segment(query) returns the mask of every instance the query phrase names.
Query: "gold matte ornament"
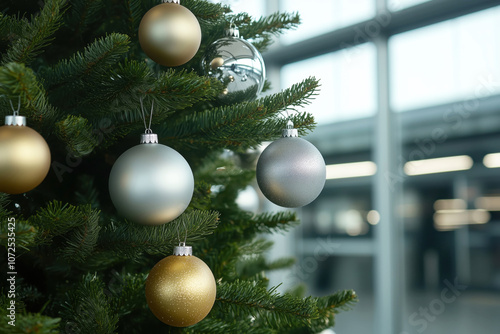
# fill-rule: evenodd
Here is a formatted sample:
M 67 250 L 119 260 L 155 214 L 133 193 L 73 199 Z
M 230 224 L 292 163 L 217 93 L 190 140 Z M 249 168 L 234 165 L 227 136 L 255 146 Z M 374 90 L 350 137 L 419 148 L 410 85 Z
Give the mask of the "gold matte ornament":
M 198 21 L 191 11 L 179 4 L 173 3 L 163 3 L 154 7 L 147 12 L 142 19 L 139 28 L 139 41 L 142 49 L 152 60 L 161 65 L 172 67 L 184 64 L 193 58 L 200 46 L 201 40 L 201 29 Z
M 153 314 L 161 321 L 168 325 L 178 327 L 185 327 L 193 325 L 204 319 L 208 314 L 212 308 L 215 301 L 216 293 L 216 285 L 214 277 L 209 267 L 201 260 L 195 256 L 186 256 L 172 255 L 163 259 L 156 264 L 150 272 L 146 282 L 146 287 L 145 292 L 148 305 Z
M 46 176 L 50 167 L 51 157 L 49 148 L 43 137 L 39 133 L 27 126 L 7 125 L 0 127 L 0 192 L 4 192 L 10 194 L 20 194 L 31 190 L 40 184 Z

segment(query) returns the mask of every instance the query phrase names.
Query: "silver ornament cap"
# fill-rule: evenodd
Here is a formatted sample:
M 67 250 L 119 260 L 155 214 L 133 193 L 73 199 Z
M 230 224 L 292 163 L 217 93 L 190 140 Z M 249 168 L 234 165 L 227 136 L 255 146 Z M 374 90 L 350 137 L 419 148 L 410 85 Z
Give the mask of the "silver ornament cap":
M 5 116 L 5 125 L 10 126 L 26 126 L 26 118 L 25 116 L 15 115 L 7 115 L 9 116 Z
M 258 161 L 256 169 L 256 176 L 259 187 L 266 198 L 275 204 L 283 207 L 294 208 L 303 206 L 312 202 L 321 192 L 326 181 L 326 164 L 319 150 L 312 144 L 306 140 L 298 137 L 297 129 L 293 129 L 287 126 L 287 129 L 283 130 L 283 136 L 269 145 L 262 153 Z
M 237 26 L 231 25 L 230 28 L 226 29 L 225 32 L 225 36 L 227 37 L 240 38 L 240 34 L 239 29 Z
M 190 246 L 186 246 L 185 243 L 180 243 L 179 246 L 174 247 L 174 250 L 173 255 L 178 256 L 192 256 L 192 247 Z
M 294 126 L 292 121 L 290 119 L 287 123 L 287 128 L 282 130 L 282 137 L 298 137 L 298 130 L 293 127 Z
M 158 135 L 154 133 L 143 133 L 145 134 L 141 134 L 140 144 L 158 144 Z

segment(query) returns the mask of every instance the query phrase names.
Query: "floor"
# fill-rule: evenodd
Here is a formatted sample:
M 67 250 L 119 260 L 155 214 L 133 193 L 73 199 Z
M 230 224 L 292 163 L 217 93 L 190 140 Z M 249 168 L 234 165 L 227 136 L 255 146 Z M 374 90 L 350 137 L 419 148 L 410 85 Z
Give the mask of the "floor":
M 500 334 L 500 292 L 494 293 L 471 291 L 464 291 L 458 296 L 444 295 L 444 301 L 440 290 L 433 293 L 412 293 L 408 299 L 403 324 L 403 330 L 400 334 Z M 328 331 L 323 334 L 386 334 L 375 332 L 374 326 L 373 297 L 360 295 L 360 300 L 353 310 L 339 314 L 333 331 Z

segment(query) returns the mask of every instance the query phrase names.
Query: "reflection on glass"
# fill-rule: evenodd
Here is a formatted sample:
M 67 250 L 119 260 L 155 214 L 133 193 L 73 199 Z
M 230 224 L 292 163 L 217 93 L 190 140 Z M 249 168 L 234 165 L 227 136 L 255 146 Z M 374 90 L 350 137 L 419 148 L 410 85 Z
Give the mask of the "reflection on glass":
M 288 44 L 318 35 L 372 18 L 375 14 L 375 0 L 359 0 L 355 1 L 349 0 L 331 0 L 327 1 L 319 0 L 311 0 L 307 1 L 299 0 L 280 0 L 280 10 L 290 12 L 299 12 L 301 19 L 301 24 L 297 30 L 286 33 L 280 40 Z
M 494 84 L 500 80 L 500 42 L 496 33 L 500 30 L 500 6 L 490 9 L 394 36 L 390 39 L 391 101 L 392 108 L 396 111 L 403 111 L 468 99 L 479 99 L 500 92 L 500 85 Z
M 306 111 L 312 113 L 319 125 L 345 120 L 362 118 L 373 115 L 376 109 L 375 70 L 375 50 L 373 44 L 367 43 L 355 47 L 290 64 L 283 67 L 281 73 L 282 88 L 286 88 L 310 76 L 320 79 L 321 89 L 318 96 L 306 107 Z

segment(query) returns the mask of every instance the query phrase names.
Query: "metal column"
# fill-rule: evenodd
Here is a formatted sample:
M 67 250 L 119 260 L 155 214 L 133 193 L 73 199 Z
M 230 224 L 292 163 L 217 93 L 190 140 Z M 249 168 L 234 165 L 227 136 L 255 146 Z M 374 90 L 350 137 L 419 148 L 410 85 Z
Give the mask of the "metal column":
M 374 268 L 375 288 L 375 334 L 399 334 L 401 330 L 401 323 L 402 295 L 401 282 L 403 271 L 399 261 L 403 251 L 399 242 L 402 236 L 399 232 L 402 227 L 395 219 L 396 203 L 401 187 L 401 176 L 396 163 L 396 153 L 399 149 L 397 131 L 394 124 L 395 120 L 389 104 L 389 75 L 388 38 L 382 33 L 374 38 L 377 55 L 377 63 L 378 111 L 375 124 L 375 137 L 373 151 L 374 159 L 377 165 L 377 173 L 374 180 L 373 196 L 375 209 L 380 213 L 381 221 L 375 228 L 375 264 Z M 385 0 L 377 0 L 377 14 L 382 15 L 387 13 Z

